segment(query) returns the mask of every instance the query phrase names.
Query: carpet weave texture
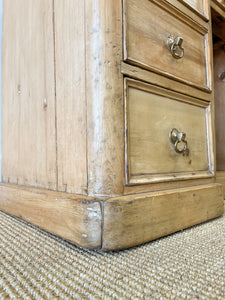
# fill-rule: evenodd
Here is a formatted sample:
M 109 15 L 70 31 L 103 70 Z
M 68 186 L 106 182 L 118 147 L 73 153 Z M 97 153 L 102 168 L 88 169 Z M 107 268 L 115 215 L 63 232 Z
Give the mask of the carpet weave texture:
M 141 246 L 118 252 L 103 253 L 98 251 L 91 251 L 79 248 L 63 240 L 4 213 L 0 212 L 0 299 L 220 299 L 225 299 L 225 216 Z

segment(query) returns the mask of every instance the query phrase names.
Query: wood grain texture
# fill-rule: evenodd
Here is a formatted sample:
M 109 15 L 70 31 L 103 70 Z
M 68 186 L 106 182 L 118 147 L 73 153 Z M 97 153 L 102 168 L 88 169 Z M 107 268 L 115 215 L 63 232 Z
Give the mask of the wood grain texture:
M 104 202 L 104 222 L 103 243 L 102 248 L 106 250 L 127 248 L 139 244 L 143 243 L 194 225 L 201 222 L 214 218 L 223 214 L 224 208 L 222 186 L 218 184 L 205 185 L 173 190 L 133 195 L 115 198 Z
M 87 194 L 87 169 L 86 146 L 86 105 L 85 82 L 85 1 L 73 0 L 54 0 L 55 28 L 55 51 L 56 57 L 55 61 L 56 73 L 56 96 L 57 118 L 57 136 L 58 182 L 58 187 L 59 191 L 63 191 L 71 193 L 83 194 Z
M 176 91 L 181 93 L 187 95 L 200 99 L 208 101 L 213 101 L 212 93 L 206 93 L 206 92 L 190 86 L 183 83 L 174 81 L 174 80 L 164 76 L 160 74 L 155 73 L 148 70 L 143 69 L 139 67 L 135 66 L 122 62 L 121 63 L 121 71 L 123 75 L 136 79 L 159 86 L 163 87 L 167 89 Z
M 56 189 L 56 156 L 55 117 L 55 96 L 54 73 L 54 54 L 53 31 L 53 12 L 52 1 L 38 0 L 33 1 L 27 0 L 8 0 L 3 2 L 3 32 L 2 55 L 2 170 L 2 177 L 3 181 L 52 189 Z
M 122 1 L 106 0 L 86 0 L 86 43 L 87 47 L 86 58 L 87 66 L 86 71 L 87 87 L 87 112 L 88 142 L 87 146 L 88 152 L 88 191 L 89 195 L 117 195 L 122 193 L 124 182 L 124 130 L 123 97 L 123 77 L 120 71 L 120 63 L 122 59 Z
M 225 171 L 225 129 L 224 122 L 225 100 L 225 52 L 223 48 L 214 51 L 214 86 L 215 108 L 215 121 L 216 139 L 216 143 L 217 171 Z M 224 73 L 224 78 L 220 76 Z
M 158 0 L 157 4 L 153 1 L 142 0 L 138 1 L 132 0 L 124 0 L 124 15 L 125 23 L 124 32 L 125 36 L 124 43 L 124 58 L 127 62 L 138 65 L 142 67 L 165 75 L 199 88 L 207 90 L 211 88 L 211 82 L 207 75 L 207 69 L 210 65 L 206 54 L 208 46 L 206 42 L 207 36 L 207 30 L 189 19 L 185 19 L 184 15 L 180 15 L 179 11 L 165 4 L 166 3 Z M 179 36 L 183 38 L 184 56 L 182 59 L 175 59 L 171 54 L 167 46 L 167 39 L 170 34 L 175 36 Z
M 4 211 L 18 217 L 43 229 L 66 239 L 78 245 L 89 248 L 100 248 L 101 244 L 101 210 L 99 202 L 91 198 L 73 195 L 72 194 L 55 192 L 41 189 L 29 188 L 16 185 L 6 184 L 0 183 L 0 210 Z
M 128 183 L 132 184 L 183 179 L 192 179 L 196 177 L 208 177 L 213 176 L 212 153 L 212 139 L 208 132 L 211 122 L 211 116 L 210 108 L 206 102 L 198 102 L 189 97 L 189 104 L 185 102 L 181 95 L 174 93 L 158 88 L 133 80 L 125 79 L 126 91 L 126 116 Z M 188 143 L 188 153 L 184 155 L 176 152 L 169 138 L 169 133 L 173 127 L 180 131 L 186 133 L 186 139 Z
M 124 195 L 128 195 L 140 193 L 146 193 L 171 189 L 188 187 L 196 185 L 196 184 L 200 185 L 214 183 L 216 182 L 215 176 L 210 178 L 206 178 L 200 179 L 190 179 L 184 180 L 170 181 L 160 182 L 152 184 L 153 183 L 145 184 L 127 185 L 124 187 L 124 191 L 123 193 Z

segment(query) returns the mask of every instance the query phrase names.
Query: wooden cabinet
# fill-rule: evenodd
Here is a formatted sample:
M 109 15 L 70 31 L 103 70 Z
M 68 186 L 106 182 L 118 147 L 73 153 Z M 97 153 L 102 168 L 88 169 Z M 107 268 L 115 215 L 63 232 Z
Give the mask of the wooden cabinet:
M 209 16 L 209 2 L 205 0 L 199 1 L 167 0 L 86 0 L 22 1 L 4 1 L 3 14 L 3 94 L 2 98 L 3 122 L 3 148 L 2 181 L 0 185 L 0 209 L 24 219 L 81 246 L 106 250 L 130 247 L 182 229 L 223 214 L 223 203 L 222 186 L 215 181 L 214 105 L 213 98 L 211 22 Z

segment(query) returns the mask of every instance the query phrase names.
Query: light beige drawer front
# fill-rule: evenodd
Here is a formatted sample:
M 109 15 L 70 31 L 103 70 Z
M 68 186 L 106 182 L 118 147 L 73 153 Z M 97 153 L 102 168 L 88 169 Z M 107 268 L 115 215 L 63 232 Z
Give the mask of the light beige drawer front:
M 208 42 L 208 34 L 207 29 L 199 25 L 184 15 L 173 6 L 165 1 L 159 0 L 124 0 L 124 60 L 129 63 L 134 64 L 186 83 L 202 89 L 211 90 L 211 80 L 210 65 L 208 51 L 209 47 Z M 167 45 L 167 40 L 170 35 L 183 38 L 183 42 L 181 46 L 184 50 L 183 57 L 178 59 L 173 56 Z M 174 53 L 182 56 L 182 50 L 178 47 L 173 47 Z
M 151 85 L 125 78 L 126 130 L 126 184 L 135 184 L 166 181 L 210 177 L 214 174 L 211 128 L 211 119 L 210 104 L 192 98 Z M 182 141 L 175 143 L 170 139 L 170 131 L 175 128 L 180 132 L 186 133 L 186 138 Z M 187 141 L 187 148 L 185 151 L 186 143 Z M 183 152 L 176 152 L 184 150 Z

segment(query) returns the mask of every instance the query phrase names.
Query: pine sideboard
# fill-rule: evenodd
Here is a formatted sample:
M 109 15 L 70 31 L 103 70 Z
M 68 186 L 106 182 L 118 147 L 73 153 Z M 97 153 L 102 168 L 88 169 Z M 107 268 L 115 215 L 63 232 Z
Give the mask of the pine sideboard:
M 207 0 L 36 0 L 3 0 L 2 99 L 2 181 L 0 185 L 0 209 L 78 245 L 92 249 L 112 250 L 125 248 L 147 242 L 219 216 L 223 214 L 223 196 L 222 185 L 216 182 L 214 109 L 213 56 L 210 4 Z

